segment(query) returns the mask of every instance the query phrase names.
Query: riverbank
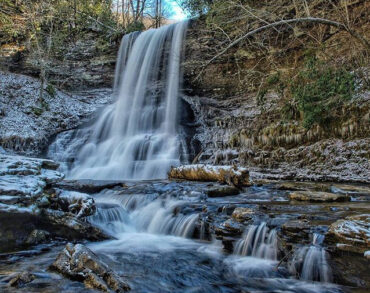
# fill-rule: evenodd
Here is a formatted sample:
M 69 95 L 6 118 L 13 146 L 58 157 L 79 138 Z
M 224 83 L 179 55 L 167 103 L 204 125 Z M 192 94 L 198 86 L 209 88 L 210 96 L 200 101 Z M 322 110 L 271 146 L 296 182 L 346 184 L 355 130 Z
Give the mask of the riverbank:
M 236 192 L 229 193 L 227 186 L 216 182 L 200 182 L 157 180 L 137 182 L 67 181 L 55 168 L 59 165 L 49 160 L 3 155 L 0 160 L 7 166 L 1 170 L 1 217 L 7 219 L 1 227 L 2 241 L 8 245 L 1 245 L 0 285 L 6 292 L 48 292 L 53 288 L 61 291 L 74 289 L 90 291 L 83 284 L 69 279 L 49 268 L 68 241 L 85 244 L 104 263 L 108 265 L 135 292 L 167 292 L 193 290 L 200 292 L 236 292 L 247 289 L 272 290 L 294 288 L 295 292 L 305 292 L 312 286 L 319 292 L 338 292 L 368 288 L 370 284 L 367 272 L 368 260 L 366 251 L 370 250 L 368 239 L 370 232 L 370 186 L 332 183 L 310 183 L 260 179 L 251 175 L 250 187 L 239 187 Z M 19 284 L 13 280 L 20 273 L 32 274 L 31 278 Z M 257 282 L 261 276 L 269 278 L 264 283 Z M 13 188 L 7 182 L 14 182 Z M 98 242 L 85 242 L 90 239 Z

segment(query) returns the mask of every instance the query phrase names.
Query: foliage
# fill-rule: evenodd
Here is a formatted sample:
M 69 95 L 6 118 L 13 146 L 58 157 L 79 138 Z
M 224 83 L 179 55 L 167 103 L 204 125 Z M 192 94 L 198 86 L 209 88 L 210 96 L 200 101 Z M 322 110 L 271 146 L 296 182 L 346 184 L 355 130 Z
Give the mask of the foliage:
M 46 88 L 45 90 L 51 97 L 55 97 L 56 93 L 56 91 L 53 85 L 49 83 Z
M 303 114 L 303 126 L 308 129 L 316 123 L 324 127 L 328 125 L 333 119 L 337 110 L 342 107 L 344 103 L 352 98 L 355 88 L 355 80 L 353 74 L 343 68 L 335 68 L 327 66 L 313 57 L 309 57 L 306 62 L 305 67 L 295 78 L 290 85 L 290 91 L 293 99 L 297 104 L 299 109 Z
M 139 21 L 134 21 L 136 22 L 131 23 L 127 26 L 126 31 L 127 34 L 135 31 L 142 31 L 146 28 L 145 27 L 143 23 Z
M 191 15 L 194 16 L 196 16 L 204 14 L 209 11 L 209 10 L 213 2 L 215 1 L 211 0 L 181 0 L 180 2 L 180 6 Z

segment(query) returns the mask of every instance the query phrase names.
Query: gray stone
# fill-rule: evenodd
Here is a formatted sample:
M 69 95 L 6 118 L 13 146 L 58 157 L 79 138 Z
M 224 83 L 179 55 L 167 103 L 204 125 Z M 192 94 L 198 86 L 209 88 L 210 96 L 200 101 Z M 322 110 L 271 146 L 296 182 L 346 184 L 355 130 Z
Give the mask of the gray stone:
M 103 262 L 89 249 L 83 245 L 79 244 L 73 245 L 69 243 L 60 253 L 50 268 L 72 279 L 83 281 L 86 287 L 106 291 L 122 292 L 129 291 L 130 289 L 129 285 L 125 282 Z

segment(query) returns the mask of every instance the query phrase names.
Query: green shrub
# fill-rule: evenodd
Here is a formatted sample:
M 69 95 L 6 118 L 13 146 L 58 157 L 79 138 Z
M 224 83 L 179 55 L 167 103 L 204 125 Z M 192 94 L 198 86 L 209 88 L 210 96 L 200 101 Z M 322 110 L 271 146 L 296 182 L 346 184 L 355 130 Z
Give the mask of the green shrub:
M 139 21 L 138 21 L 131 23 L 127 26 L 126 31 L 127 34 L 133 32 L 137 31 L 141 31 L 145 30 L 145 27 L 143 23 Z
M 303 126 L 308 129 L 312 127 L 312 125 L 316 123 L 324 127 L 333 121 L 337 110 L 347 101 L 352 98 L 355 88 L 355 80 L 353 74 L 343 68 L 339 68 L 329 67 L 322 63 L 316 60 L 316 58 L 310 57 L 307 61 L 304 68 L 290 84 L 290 90 L 293 99 L 297 104 L 299 109 L 303 114 Z

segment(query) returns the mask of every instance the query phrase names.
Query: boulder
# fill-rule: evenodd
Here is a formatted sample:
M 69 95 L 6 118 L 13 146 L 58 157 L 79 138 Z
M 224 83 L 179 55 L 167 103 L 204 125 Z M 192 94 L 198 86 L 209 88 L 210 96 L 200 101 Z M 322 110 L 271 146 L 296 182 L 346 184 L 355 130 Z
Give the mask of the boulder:
M 68 239 L 77 239 L 100 240 L 111 239 L 111 237 L 98 228 L 92 225 L 88 222 L 83 219 L 77 218 L 74 214 L 57 210 L 45 209 L 41 212 L 41 217 L 43 222 L 49 223 L 50 227 L 55 234 L 61 237 L 64 237 Z
M 235 209 L 232 214 L 232 218 L 239 222 L 242 222 L 247 221 L 251 219 L 255 213 L 256 212 L 252 209 L 248 208 L 239 207 Z
M 349 251 L 363 254 L 370 249 L 370 214 L 362 214 L 360 215 L 350 216 L 344 219 L 338 220 L 330 225 L 327 237 L 328 241 L 336 243 L 337 249 L 345 251 Z
M 236 222 L 231 219 L 229 219 L 219 225 L 214 229 L 217 236 L 236 236 L 241 235 L 243 231 L 243 227 L 240 223 Z
M 35 275 L 31 273 L 27 272 L 23 272 L 16 275 L 16 276 L 9 281 L 8 285 L 12 287 L 20 288 L 24 286 L 26 284 L 31 282 L 35 279 Z
M 34 229 L 30 234 L 27 239 L 26 242 L 26 244 L 33 245 L 38 244 L 44 242 L 50 238 L 50 233 L 46 231 L 37 229 Z
M 282 225 L 281 233 L 281 237 L 286 239 L 288 243 L 297 243 L 297 242 L 301 243 L 307 241 L 310 233 L 311 225 L 309 221 L 304 219 L 299 219 L 295 220 L 291 220 L 287 222 Z
M 130 290 L 129 285 L 124 281 L 102 261 L 100 260 L 98 256 L 89 249 L 83 245 L 79 244 L 74 245 L 69 242 L 64 249 L 59 254 L 54 262 L 50 267 L 52 269 L 72 279 L 84 282 L 86 287 L 103 291 L 125 292 Z
M 228 184 L 237 187 L 246 186 L 250 186 L 249 179 L 249 171 L 245 168 L 238 167 L 234 166 L 217 166 L 198 164 L 193 165 L 185 165 L 178 167 L 172 167 L 168 175 L 170 179 L 181 179 L 195 181 L 215 181 Z
M 290 201 L 291 200 L 303 201 L 318 202 L 325 202 L 344 201 L 349 201 L 350 197 L 346 194 L 339 194 L 327 192 L 306 191 L 297 191 L 289 194 Z
M 330 190 L 330 185 L 324 183 L 304 182 L 285 182 L 278 184 L 277 187 L 279 190 L 283 190 L 300 191 L 306 191 L 310 190 L 317 191 L 329 192 Z
M 236 195 L 240 193 L 240 190 L 237 188 L 233 186 L 221 186 L 219 187 L 211 188 L 206 191 L 207 196 L 210 197 L 220 197 Z

